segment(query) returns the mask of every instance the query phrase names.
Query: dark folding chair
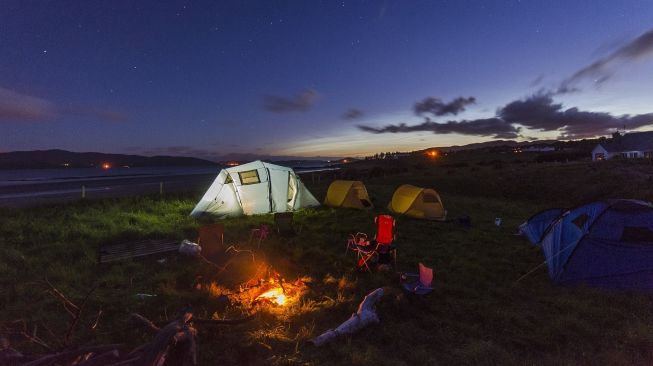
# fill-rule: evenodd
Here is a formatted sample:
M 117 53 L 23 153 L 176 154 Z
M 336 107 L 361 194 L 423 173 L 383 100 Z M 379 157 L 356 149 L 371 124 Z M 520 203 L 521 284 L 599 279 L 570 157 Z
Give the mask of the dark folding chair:
M 220 223 L 213 223 L 215 224 L 204 225 L 199 228 L 197 243 L 202 247 L 202 256 L 209 258 L 214 258 L 218 255 L 221 254 L 224 249 L 224 225 Z
M 289 212 L 282 212 L 274 213 L 274 220 L 277 231 L 279 235 L 284 236 L 292 236 L 296 235 L 293 219 L 294 215 L 290 210 Z
M 395 241 L 395 219 L 389 215 L 379 215 L 374 219 L 377 226 L 376 234 L 370 245 L 365 247 L 357 246 L 356 249 L 359 256 L 358 268 L 362 270 L 364 268 L 369 270 L 369 263 L 373 263 L 376 259 L 381 264 L 386 264 L 392 256 L 394 268 L 396 265 L 396 257 L 397 249 Z

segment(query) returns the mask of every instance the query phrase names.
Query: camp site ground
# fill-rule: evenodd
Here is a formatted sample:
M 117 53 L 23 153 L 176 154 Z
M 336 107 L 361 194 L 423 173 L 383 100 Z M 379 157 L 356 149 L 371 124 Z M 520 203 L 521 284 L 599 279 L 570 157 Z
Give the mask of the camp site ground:
M 624 365 L 649 365 L 653 357 L 652 299 L 649 293 L 553 284 L 547 272 L 542 251 L 515 233 L 519 225 L 538 211 L 553 207 L 568 207 L 605 198 L 634 198 L 653 201 L 651 186 L 652 166 L 643 162 L 534 164 L 508 163 L 485 165 L 383 167 L 386 174 L 371 176 L 362 169 L 344 169 L 339 178 L 363 181 L 374 209 L 366 210 L 321 207 L 301 209 L 294 214 L 297 235 L 285 238 L 273 232 L 260 244 L 249 242 L 252 228 L 274 224 L 269 214 L 224 219 L 224 242 L 256 253 L 257 260 L 278 273 L 294 292 L 283 306 L 265 302 L 250 321 L 232 325 L 194 325 L 198 330 L 199 364 L 423 365 Z M 97 265 L 98 245 L 149 239 L 195 240 L 199 226 L 207 223 L 188 216 L 209 184 L 194 192 L 82 201 L 62 204 L 2 209 L 0 284 L 3 290 L 2 331 L 28 329 L 50 347 L 60 347 L 71 321 L 59 298 L 52 295 L 52 285 L 74 303 L 85 307 L 69 339 L 71 345 L 124 343 L 129 350 L 152 339 L 150 331 L 129 321 L 129 313 L 138 313 L 160 324 L 170 322 L 178 310 L 189 305 L 198 319 L 236 319 L 246 312 L 226 296 L 256 273 L 244 256 L 240 266 L 221 271 L 212 265 L 175 254 Z M 397 270 L 415 272 L 420 261 L 434 269 L 433 292 L 425 297 L 410 296 L 400 288 L 396 272 L 359 273 L 353 253 L 344 254 L 347 236 L 358 231 L 374 233 L 374 216 L 388 212 L 387 206 L 396 188 L 403 184 L 436 189 L 452 222 L 427 221 L 395 214 L 398 249 Z M 375 306 L 380 322 L 321 347 L 312 346 L 309 340 L 349 319 L 365 295 L 380 287 L 385 293 Z M 35 342 L 12 336 L 12 346 L 28 354 L 43 354 L 49 350 Z M 330 180 L 324 178 L 320 183 L 303 180 L 307 188 L 320 202 L 324 200 Z M 466 215 L 472 220 L 469 226 L 454 221 Z M 276 276 L 268 273 L 255 275 L 266 280 Z

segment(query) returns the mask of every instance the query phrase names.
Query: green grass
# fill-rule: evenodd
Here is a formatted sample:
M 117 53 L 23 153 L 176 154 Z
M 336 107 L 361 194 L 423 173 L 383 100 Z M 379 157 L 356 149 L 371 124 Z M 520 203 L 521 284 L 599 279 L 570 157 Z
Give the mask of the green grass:
M 256 257 L 273 265 L 286 278 L 310 277 L 307 294 L 286 309 L 261 313 L 250 323 L 233 326 L 200 326 L 200 364 L 355 365 L 595 365 L 650 364 L 653 359 L 653 303 L 650 295 L 576 287 L 558 287 L 551 284 L 544 268 L 516 283 L 518 278 L 544 261 L 541 252 L 514 234 L 517 225 L 540 209 L 553 206 L 572 206 L 587 200 L 615 197 L 653 198 L 650 164 L 628 163 L 624 165 L 575 163 L 558 165 L 507 163 L 500 166 L 471 164 L 459 167 L 425 166 L 396 175 L 365 180 L 376 209 L 370 212 L 323 208 L 303 210 L 296 214 L 301 234 L 288 240 L 273 235 L 261 248 Z M 200 195 L 125 198 L 0 211 L 0 305 L 0 329 L 15 328 L 20 318 L 51 344 L 58 342 L 45 328 L 59 336 L 67 327 L 67 315 L 59 303 L 45 290 L 44 277 L 75 301 L 80 301 L 91 286 L 100 285 L 90 299 L 74 341 L 80 344 L 92 340 L 138 345 L 151 337 L 127 320 L 129 312 L 139 312 L 157 321 L 172 317 L 179 307 L 190 304 L 199 318 L 229 313 L 221 297 L 191 289 L 197 274 L 226 288 L 248 276 L 248 265 L 216 276 L 213 268 L 194 260 L 172 256 L 164 265 L 152 259 L 96 266 L 97 245 L 142 238 L 195 238 L 199 223 L 187 216 Z M 452 218 L 469 214 L 474 225 L 468 229 L 456 224 L 398 218 L 399 270 L 415 270 L 419 260 L 435 268 L 435 292 L 421 299 L 400 292 L 396 275 L 388 273 L 357 274 L 353 255 L 343 256 L 346 235 L 358 231 L 373 232 L 373 215 L 384 211 L 394 189 L 402 182 L 437 188 Z M 312 347 L 307 340 L 347 319 L 367 292 L 385 286 L 386 294 L 377 307 L 381 323 L 321 348 Z M 227 243 L 245 247 L 250 228 L 263 222 L 271 223 L 270 215 L 225 220 Z M 308 185 L 318 198 L 323 198 L 328 182 L 324 180 L 318 185 Z M 96 331 L 87 328 L 100 310 L 104 311 Z M 40 352 L 39 346 L 17 343 L 21 350 Z M 138 292 L 158 295 L 141 301 L 134 296 Z M 493 226 L 495 216 L 504 218 L 503 227 Z

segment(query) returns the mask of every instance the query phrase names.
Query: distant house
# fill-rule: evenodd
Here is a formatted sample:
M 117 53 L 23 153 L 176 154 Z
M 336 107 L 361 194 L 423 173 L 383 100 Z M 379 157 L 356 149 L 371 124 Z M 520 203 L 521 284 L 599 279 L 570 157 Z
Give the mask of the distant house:
M 600 143 L 592 150 L 592 158 L 594 161 L 611 159 L 616 156 L 627 158 L 644 158 L 653 159 L 653 131 L 644 132 L 630 133 L 623 135 L 617 135 L 611 139 Z

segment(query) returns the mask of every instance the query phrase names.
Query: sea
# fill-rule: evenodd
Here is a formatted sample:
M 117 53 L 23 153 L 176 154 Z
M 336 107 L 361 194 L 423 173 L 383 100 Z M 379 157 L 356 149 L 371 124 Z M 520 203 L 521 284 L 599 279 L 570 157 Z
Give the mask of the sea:
M 221 168 L 216 166 L 187 167 L 172 166 L 168 167 L 114 167 L 106 170 L 99 167 L 78 168 L 0 170 L 0 206 L 23 206 L 42 203 L 76 200 L 82 198 L 100 198 L 150 194 L 164 194 L 191 191 L 202 192 L 210 186 Z M 334 169 L 323 166 L 314 166 L 310 167 L 294 167 L 297 173 L 313 172 Z

